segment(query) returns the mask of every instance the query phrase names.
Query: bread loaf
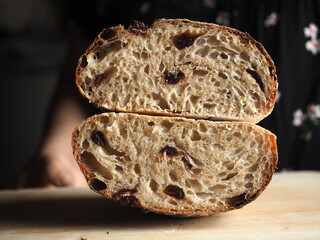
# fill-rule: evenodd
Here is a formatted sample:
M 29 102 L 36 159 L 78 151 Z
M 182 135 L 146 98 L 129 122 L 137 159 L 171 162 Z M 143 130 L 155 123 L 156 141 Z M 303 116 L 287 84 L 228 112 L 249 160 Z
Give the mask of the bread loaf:
M 100 107 L 113 111 L 143 113 L 155 115 L 180 116 L 205 119 L 246 121 L 256 123 L 268 115 L 273 109 L 276 97 L 277 81 L 273 62 L 263 46 L 247 34 L 228 27 L 224 27 L 213 24 L 196 22 L 183 19 L 169 20 L 162 19 L 149 26 L 137 22 L 127 29 L 120 25 L 103 30 L 88 50 L 80 59 L 76 73 L 76 82 L 81 93 L 93 103 Z
M 149 211 L 163 214 L 185 216 L 203 216 L 239 208 L 255 199 L 266 187 L 271 179 L 277 163 L 276 137 L 270 132 L 254 124 L 266 117 L 273 109 L 276 97 L 277 83 L 274 64 L 262 45 L 246 34 L 230 28 L 211 24 L 190 21 L 184 19 L 170 20 L 160 19 L 150 26 L 137 22 L 126 29 L 121 25 L 103 30 L 84 55 L 80 58 L 76 73 L 76 82 L 80 92 L 91 102 L 110 111 L 118 111 L 93 116 L 82 123 L 73 131 L 72 142 L 74 155 L 91 189 L 124 205 L 141 207 Z
M 277 154 L 276 137 L 268 131 L 251 123 L 231 122 L 215 122 L 204 120 L 196 120 L 179 117 L 166 117 L 152 116 L 124 113 L 104 113 L 89 118 L 79 125 L 73 133 L 72 142 L 75 157 L 92 190 L 100 193 L 108 198 L 113 199 L 124 205 L 142 207 L 147 210 L 163 214 L 186 216 L 202 216 L 239 208 L 255 199 L 265 188 L 271 179 L 277 163 Z

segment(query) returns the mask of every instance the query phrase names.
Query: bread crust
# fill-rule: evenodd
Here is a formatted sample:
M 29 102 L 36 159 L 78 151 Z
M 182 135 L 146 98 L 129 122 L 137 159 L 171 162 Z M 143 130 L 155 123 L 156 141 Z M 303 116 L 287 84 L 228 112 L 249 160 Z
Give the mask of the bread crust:
M 273 61 L 261 43 L 253 39 L 248 33 L 244 33 L 232 28 L 224 26 L 220 26 L 215 24 L 192 21 L 185 19 L 158 19 L 150 26 L 146 26 L 142 23 L 138 23 L 126 29 L 121 25 L 109 28 L 103 30 L 90 46 L 87 51 L 83 54 L 79 60 L 76 72 L 76 83 L 80 93 L 91 102 L 99 107 L 104 108 L 108 110 L 122 112 L 136 112 L 144 114 L 174 116 L 181 116 L 193 118 L 197 118 L 219 120 L 243 121 L 257 123 L 270 114 L 275 104 L 278 85 L 276 71 Z M 267 63 L 269 71 L 268 92 L 265 93 L 266 101 L 264 110 L 258 110 L 258 112 L 254 114 L 238 116 L 215 116 L 213 113 L 209 114 L 203 114 L 201 111 L 195 114 L 187 111 L 181 112 L 173 110 L 163 109 L 157 110 L 147 107 L 136 109 L 131 109 L 124 106 L 120 107 L 103 104 L 100 98 L 98 97 L 89 96 L 88 92 L 83 90 L 83 84 L 85 80 L 83 78 L 82 73 L 88 64 L 87 61 L 94 53 L 96 49 L 106 45 L 115 43 L 119 38 L 128 39 L 135 39 L 139 38 L 146 39 L 150 38 L 149 33 L 154 29 L 168 26 L 168 25 L 183 26 L 187 26 L 191 28 L 196 28 L 208 31 L 212 31 L 215 30 L 220 32 L 229 33 L 245 41 L 248 46 L 251 45 L 255 46 L 264 57 Z
M 205 120 L 196 120 L 179 117 L 163 117 L 118 113 L 105 113 L 93 116 L 85 120 L 76 127 L 72 135 L 72 143 L 73 153 L 76 160 L 87 181 L 90 188 L 94 191 L 101 194 L 110 199 L 112 199 L 123 205 L 143 208 L 147 211 L 151 211 L 157 213 L 185 217 L 204 216 L 236 209 L 240 208 L 254 200 L 262 193 L 269 183 L 276 168 L 278 157 L 276 141 L 275 135 L 259 126 L 250 123 L 234 122 L 212 122 Z M 198 124 L 203 124 L 208 128 L 216 126 L 220 128 L 231 126 L 235 128 L 247 127 L 266 137 L 270 143 L 269 149 L 265 149 L 265 151 L 271 151 L 270 158 L 264 163 L 267 167 L 263 172 L 260 186 L 258 190 L 246 195 L 243 195 L 239 201 L 234 200 L 232 204 L 225 204 L 218 207 L 209 207 L 209 206 L 201 208 L 177 209 L 165 207 L 154 207 L 147 204 L 143 199 L 139 199 L 135 197 L 136 188 L 126 189 L 122 190 L 128 193 L 127 198 L 123 199 L 119 198 L 116 193 L 108 189 L 98 189 L 91 184 L 96 177 L 93 171 L 85 164 L 81 155 L 83 152 L 79 139 L 83 139 L 82 135 L 84 134 L 85 129 L 90 128 L 90 131 L 95 129 L 95 126 L 108 121 L 118 121 L 120 118 L 127 122 L 127 118 L 134 119 L 131 121 L 138 121 L 142 124 L 152 121 L 156 123 L 165 120 L 171 119 L 170 121 L 187 123 L 191 126 Z

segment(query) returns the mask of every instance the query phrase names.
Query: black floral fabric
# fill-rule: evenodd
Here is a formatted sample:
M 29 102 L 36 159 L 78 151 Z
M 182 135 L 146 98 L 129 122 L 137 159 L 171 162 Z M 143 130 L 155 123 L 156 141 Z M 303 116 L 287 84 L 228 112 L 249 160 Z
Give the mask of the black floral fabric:
M 92 41 L 103 28 L 120 24 L 127 26 L 136 20 L 150 24 L 157 18 L 186 18 L 193 20 L 215 23 L 232 27 L 248 33 L 263 44 L 274 61 L 277 68 L 279 87 L 276 106 L 272 114 L 259 124 L 275 133 L 278 137 L 279 161 L 278 166 L 280 170 L 289 169 L 320 169 L 320 34 L 319 30 L 320 24 L 320 0 L 314 0 L 209 0 L 117 0 L 113 1 L 107 0 L 101 0 L 85 1 L 80 0 L 76 1 L 68 1 L 70 9 L 67 15 L 69 24 L 74 31 Z

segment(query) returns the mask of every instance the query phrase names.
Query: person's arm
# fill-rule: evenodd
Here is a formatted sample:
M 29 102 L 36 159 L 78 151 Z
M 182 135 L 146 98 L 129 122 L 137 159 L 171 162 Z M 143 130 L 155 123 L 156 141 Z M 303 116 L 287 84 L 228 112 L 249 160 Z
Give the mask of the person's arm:
M 46 187 L 69 186 L 73 186 L 77 187 L 86 186 L 86 182 L 75 161 L 72 154 L 71 141 L 71 135 L 73 130 L 77 124 L 87 117 L 88 113 L 88 107 L 85 102 L 81 97 L 74 82 L 75 70 L 79 58 L 88 46 L 87 42 L 78 39 L 75 41 L 71 41 L 67 54 L 66 60 L 62 70 L 61 76 L 49 113 L 47 120 L 47 126 L 39 148 L 34 158 L 28 164 L 19 180 L 18 187 Z

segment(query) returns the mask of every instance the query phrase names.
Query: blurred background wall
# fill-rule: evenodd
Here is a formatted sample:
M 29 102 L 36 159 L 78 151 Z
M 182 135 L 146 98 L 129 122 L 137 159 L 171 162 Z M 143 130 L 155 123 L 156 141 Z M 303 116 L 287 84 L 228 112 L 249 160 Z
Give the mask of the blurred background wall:
M 64 57 L 66 45 L 66 37 L 61 28 L 55 7 L 53 1 L 45 0 L 0 0 L 0 67 L 1 89 L 1 136 L 0 185 L 0 189 L 11 188 L 15 186 L 17 178 L 26 163 L 34 154 L 40 139 L 41 134 L 44 127 L 44 121 L 48 105 L 52 96 L 58 77 L 60 67 Z
M 266 0 L 262 1 L 192 0 L 145 0 L 116 0 L 106 7 L 107 0 L 67 0 L 0 0 L 0 64 L 2 121 L 0 125 L 2 136 L 0 170 L 0 189 L 15 187 L 16 180 L 26 163 L 36 151 L 44 126 L 46 112 L 59 77 L 59 70 L 64 60 L 68 35 L 73 31 L 86 38 L 94 37 L 104 27 L 111 26 L 121 23 L 127 26 L 133 19 L 151 23 L 154 18 L 169 17 L 185 17 L 195 20 L 215 22 L 224 25 L 229 25 L 249 33 L 255 38 L 263 43 L 275 61 L 279 80 L 280 99 L 271 115 L 260 124 L 278 135 L 279 170 L 320 169 L 319 153 L 320 139 L 320 106 L 319 61 L 320 53 L 318 31 L 320 6 L 317 1 L 309 0 L 292 1 Z

